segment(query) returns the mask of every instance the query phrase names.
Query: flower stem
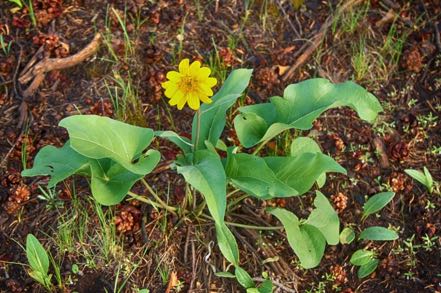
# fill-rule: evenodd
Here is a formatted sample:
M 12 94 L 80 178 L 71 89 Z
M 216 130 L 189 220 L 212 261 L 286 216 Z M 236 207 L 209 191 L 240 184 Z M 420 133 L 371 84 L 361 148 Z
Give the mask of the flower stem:
M 171 213 L 176 214 L 177 208 L 170 206 L 162 200 L 152 188 L 143 177 L 141 180 L 141 181 L 144 185 L 148 191 L 149 191 L 162 208 L 166 209 L 167 211 Z
M 201 118 L 202 113 L 201 112 L 200 108 L 199 108 L 196 115 L 197 115 L 197 125 L 195 142 L 193 148 L 193 152 L 195 152 L 197 151 L 200 137 Z

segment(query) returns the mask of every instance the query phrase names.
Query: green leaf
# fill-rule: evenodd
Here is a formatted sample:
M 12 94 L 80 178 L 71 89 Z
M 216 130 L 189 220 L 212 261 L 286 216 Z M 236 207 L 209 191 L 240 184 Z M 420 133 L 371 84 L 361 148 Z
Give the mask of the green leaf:
M 308 137 L 298 137 L 292 141 L 290 149 L 291 156 L 295 157 L 304 153 L 322 153 L 320 146 L 318 145 L 316 141 Z
M 325 79 L 319 78 L 315 78 L 290 85 L 285 89 L 284 97 L 272 97 L 270 103 L 240 107 L 241 114 L 235 117 L 234 122 L 236 131 L 239 139 L 245 147 L 251 147 L 260 142 L 269 140 L 285 130 L 294 128 L 304 130 L 310 129 L 314 120 L 320 115 L 328 109 L 343 106 L 348 106 L 354 109 L 362 119 L 369 122 L 373 122 L 382 108 L 377 99 L 365 89 L 351 81 L 335 84 Z
M 143 177 L 143 175 L 135 174 L 122 167 L 122 166 L 108 159 L 102 159 L 100 160 L 91 160 L 91 171 L 92 169 L 91 188 L 92 194 L 99 204 L 110 206 L 121 202 L 135 183 Z
M 333 208 L 326 197 L 320 191 L 316 191 L 316 197 L 314 201 L 314 204 L 316 208 L 312 211 L 307 220 L 306 223 L 318 228 L 323 235 L 326 239 L 327 243 L 331 245 L 337 245 L 339 242 L 339 229 L 340 223 L 338 215 Z
M 35 158 L 33 168 L 24 170 L 21 172 L 22 176 L 29 177 L 42 175 L 47 176 L 45 175 L 52 176 L 48 183 L 48 187 L 50 188 L 56 185 L 57 183 L 78 172 L 83 171 L 87 172 L 89 161 L 89 159 L 74 151 L 70 146 L 69 140 L 67 141 L 63 147 L 59 148 L 51 146 L 46 146 L 39 151 Z
M 260 199 L 266 199 L 270 198 L 291 196 L 298 195 L 298 191 L 279 180 L 271 168 L 270 169 L 264 159 L 260 157 L 248 154 L 235 154 L 228 152 L 227 162 L 225 170 L 230 181 L 234 185 L 245 192 Z
M 363 209 L 363 218 L 365 218 L 370 215 L 377 212 L 387 205 L 393 198 L 395 194 L 394 192 L 383 192 L 375 195 L 369 198 L 369 200 L 364 204 Z
M 428 184 L 426 186 L 431 194 L 432 190 L 433 192 L 433 179 L 431 174 L 428 169 L 424 166 L 423 168 L 426 179 L 426 183 Z
M 422 184 L 427 188 L 430 193 L 433 191 L 433 179 L 429 171 L 425 166 L 424 168 L 424 173 L 418 170 L 412 169 L 408 169 L 404 170 L 406 174 L 407 174 L 417 181 Z
M 300 155 L 304 153 L 322 153 L 322 151 L 319 145 L 318 145 L 316 141 L 308 137 L 298 137 L 292 141 L 290 149 L 291 156 L 295 157 Z M 323 187 L 326 182 L 326 174 L 324 173 L 317 179 L 317 183 L 319 187 L 319 188 Z
M 352 254 L 350 261 L 353 265 L 360 266 L 367 264 L 370 260 L 374 259 L 375 255 L 373 251 L 366 250 L 362 249 L 359 249 Z
M 216 223 L 216 234 L 219 248 L 226 259 L 230 262 L 237 267 L 239 264 L 239 251 L 237 243 L 232 233 L 224 223 L 223 220 L 219 223 Z
M 352 243 L 352 242 L 355 238 L 355 232 L 349 227 L 345 227 L 340 234 L 340 238 L 339 236 L 340 242 L 342 244 L 348 244 Z
M 341 166 L 332 158 L 326 155 L 319 153 L 304 153 L 294 157 L 265 157 L 264 159 L 267 164 L 273 171 L 278 179 L 298 191 L 299 195 L 303 194 L 309 190 L 322 174 L 329 172 L 334 172 L 346 174 L 346 170 Z
M 218 155 L 208 150 L 200 150 L 193 154 L 190 154 L 179 161 L 181 165 L 177 167 L 177 171 L 184 176 L 185 180 L 203 195 L 207 203 L 208 208 L 216 224 L 216 230 L 219 247 L 225 258 L 236 266 L 238 265 L 239 255 L 237 244 L 231 232 L 224 223 L 224 219 L 226 206 L 226 175 L 221 161 Z
M 221 272 L 217 272 L 214 274 L 218 277 L 225 278 L 236 278 L 235 275 L 229 272 L 225 271 Z
M 237 280 L 242 287 L 247 288 L 251 288 L 255 287 L 254 281 L 253 281 L 251 277 L 245 270 L 238 266 L 235 269 L 235 275 Z
M 48 275 L 39 271 L 28 271 L 29 275 L 36 281 L 41 284 L 45 287 L 47 288 L 51 286 L 51 279 L 52 275 Z
M 362 265 L 358 270 L 357 274 L 360 279 L 368 276 L 373 272 L 375 271 L 379 263 L 379 260 L 375 258 L 370 260 L 366 263 L 367 264 Z
M 188 138 L 180 136 L 176 133 L 172 131 L 155 131 L 154 134 L 159 137 L 166 139 L 173 143 L 181 149 L 184 153 L 188 153 L 192 152 L 192 148 L 193 146 L 191 142 Z
M 288 241 L 291 247 L 299 258 L 302 267 L 307 268 L 305 269 L 316 267 L 320 262 L 323 256 L 326 243 L 326 239 L 316 227 L 308 224 L 300 224 L 299 220 L 293 213 L 281 208 L 272 208 L 267 211 L 277 217 L 284 227 L 286 232 Z
M 151 172 L 158 162 L 159 152 L 155 151 L 144 153 L 146 149 L 150 144 L 154 135 L 153 130 L 131 125 L 105 117 L 93 115 L 77 115 L 63 119 L 59 125 L 67 129 L 70 137 L 71 147 L 79 153 L 89 158 L 98 159 L 109 158 L 118 163 L 128 170 L 135 174 L 145 175 Z
M 272 293 L 273 291 L 273 285 L 271 281 L 272 280 L 264 280 L 258 287 L 258 292 L 261 293 Z
M 47 252 L 35 236 L 28 233 L 26 241 L 26 254 L 29 264 L 33 271 L 41 273 L 43 275 L 47 275 L 49 268 L 49 260 Z
M 412 177 L 412 178 L 416 180 L 425 186 L 427 186 L 426 175 L 422 172 L 418 170 L 410 169 L 404 169 L 405 173 Z
M 210 212 L 216 222 L 222 222 L 224 218 L 226 205 L 226 178 L 224 168 L 218 155 L 208 150 L 200 150 L 195 153 L 187 157 L 187 161 L 188 165 L 182 165 L 177 167 L 177 172 L 183 175 L 186 181 L 201 193 L 205 198 Z
M 364 240 L 381 241 L 390 241 L 398 239 L 398 234 L 394 231 L 383 227 L 377 226 L 372 226 L 374 227 L 369 227 L 363 230 L 360 235 L 359 238 Z
M 199 140 L 197 143 L 195 141 L 197 137 L 196 130 L 197 132 L 198 117 L 197 119 L 198 114 L 196 113 L 193 120 L 192 133 L 192 141 L 194 145 L 197 145 L 197 149 L 201 149 L 205 148 L 204 142 L 207 140 L 213 145 L 217 145 L 216 144 L 221 135 L 226 123 L 226 111 L 236 102 L 237 98 L 241 96 L 243 92 L 247 87 L 253 71 L 249 69 L 237 69 L 232 71 L 218 92 L 212 97 L 213 103 L 209 104 L 202 104 L 200 110 L 201 114 Z
M 320 153 L 304 153 L 294 157 L 266 157 L 262 158 L 257 156 L 243 153 L 239 154 L 234 154 L 228 151 L 227 163 L 225 168 L 228 178 L 235 186 L 251 195 L 260 199 L 268 199 L 278 197 L 287 197 L 300 195 L 308 191 L 313 185 L 316 180 L 326 172 L 333 172 L 346 173 L 345 169 L 343 168 L 330 157 Z
M 23 4 L 21 0 L 7 0 L 10 2 L 15 4 L 20 8 L 24 7 L 23 6 Z

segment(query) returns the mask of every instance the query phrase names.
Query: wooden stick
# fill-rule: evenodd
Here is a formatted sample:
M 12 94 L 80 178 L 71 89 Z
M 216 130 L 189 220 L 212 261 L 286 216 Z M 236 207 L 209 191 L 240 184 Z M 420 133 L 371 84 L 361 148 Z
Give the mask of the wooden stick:
M 94 54 L 98 49 L 102 38 L 100 33 L 97 33 L 92 40 L 85 48 L 73 55 L 65 58 L 44 58 L 36 64 L 35 58 L 39 57 L 37 56 L 33 57 L 30 62 L 25 68 L 18 79 L 19 82 L 24 85 L 31 82 L 27 89 L 23 92 L 23 97 L 28 97 L 32 95 L 37 89 L 41 83 L 44 79 L 45 74 L 53 70 L 59 70 L 71 67 L 76 65 L 82 62 Z M 40 49 L 37 53 L 41 54 Z
M 310 45 L 304 44 L 300 49 L 300 51 L 304 51 L 297 59 L 295 63 L 291 67 L 285 74 L 282 80 L 286 81 L 291 78 L 296 70 L 304 64 L 318 47 L 321 43 L 325 36 L 328 29 L 332 24 L 334 19 L 332 16 L 329 16 L 324 23 L 317 34 L 310 40 Z M 337 10 L 336 15 L 340 15 L 340 14 L 354 5 L 362 1 L 363 0 L 351 0 L 341 5 Z

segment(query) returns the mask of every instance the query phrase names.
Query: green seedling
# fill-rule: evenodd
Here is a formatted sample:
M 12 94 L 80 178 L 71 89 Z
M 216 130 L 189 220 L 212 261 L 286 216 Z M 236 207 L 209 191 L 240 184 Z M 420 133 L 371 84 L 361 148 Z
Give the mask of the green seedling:
M 52 291 L 52 285 L 51 280 L 52 276 L 49 272 L 49 258 L 48 254 L 44 248 L 35 236 L 28 233 L 26 241 L 26 254 L 28 262 L 30 266 L 30 271 L 28 272 L 31 277 L 49 291 Z
M 357 275 L 361 279 L 366 277 L 376 270 L 379 263 L 374 251 L 363 249 L 359 249 L 352 254 L 350 261 L 351 264 L 359 267 Z M 398 234 L 393 230 L 378 226 L 373 226 L 363 229 L 359 235 L 358 239 L 366 241 L 392 241 L 399 238 Z M 392 192 L 383 192 L 373 196 L 364 204 L 363 209 L 362 220 L 366 218 L 366 217 L 379 211 L 387 205 L 391 201 L 395 194 Z M 340 244 L 351 244 L 355 239 L 356 235 L 352 228 L 346 226 L 340 234 Z
M 406 174 L 407 174 L 414 179 L 425 186 L 429 192 L 431 194 L 434 190 L 434 186 L 435 184 L 432 176 L 428 169 L 425 166 L 423 169 L 424 173 L 418 170 L 412 169 L 408 169 L 404 170 Z
M 364 220 L 370 215 L 375 213 L 379 211 L 383 208 L 392 200 L 396 193 L 392 192 L 383 192 L 375 195 L 369 198 L 369 200 L 364 204 L 363 209 L 362 220 Z

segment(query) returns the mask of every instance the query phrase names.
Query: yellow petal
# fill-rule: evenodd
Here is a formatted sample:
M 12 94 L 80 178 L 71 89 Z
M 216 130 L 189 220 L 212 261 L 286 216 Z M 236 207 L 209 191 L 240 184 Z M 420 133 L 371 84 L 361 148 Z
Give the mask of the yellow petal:
M 181 111 L 184 106 L 187 100 L 187 96 L 185 95 L 184 94 L 180 100 L 179 100 L 177 104 L 177 108 Z
M 200 69 L 201 65 L 202 64 L 198 61 L 194 61 L 190 66 L 189 71 L 191 75 L 196 76 L 197 76 L 198 73 Z
M 167 81 L 162 83 L 161 84 L 162 88 L 166 89 L 169 88 L 172 83 L 171 81 Z
M 173 106 L 178 104 L 178 103 L 182 97 L 185 95 L 181 92 L 183 91 L 178 90 L 171 98 L 169 102 L 169 104 Z
M 184 75 L 188 74 L 189 68 L 189 59 L 184 59 L 180 62 L 179 67 L 179 72 L 182 74 L 186 74 Z
M 206 67 L 201 67 L 203 68 L 200 68 L 196 75 L 198 79 L 202 81 L 202 80 L 206 80 L 209 76 L 211 72 L 210 68 Z
M 164 93 L 166 97 L 170 98 L 176 93 L 178 89 L 176 85 L 177 84 L 172 84 L 170 85 L 166 88 L 165 93 Z
M 205 84 L 201 84 L 199 87 L 199 92 L 203 94 L 208 96 L 212 96 L 213 94 L 213 92 L 210 87 L 206 86 Z
M 190 108 L 196 111 L 197 110 L 198 110 L 200 106 L 200 102 L 199 97 L 196 96 L 198 95 L 192 94 L 190 96 L 189 94 L 187 101 Z
M 200 95 L 199 97 L 202 102 L 208 104 L 212 103 L 212 99 L 211 99 L 208 97 L 204 95 Z
M 167 78 L 168 79 L 172 81 L 176 81 L 175 82 L 179 80 L 181 76 L 181 74 L 179 72 L 175 71 L 169 71 L 166 76 Z
M 204 84 L 210 87 L 214 87 L 217 83 L 217 79 L 213 77 L 211 77 L 207 78 L 205 81 L 204 79 Z

